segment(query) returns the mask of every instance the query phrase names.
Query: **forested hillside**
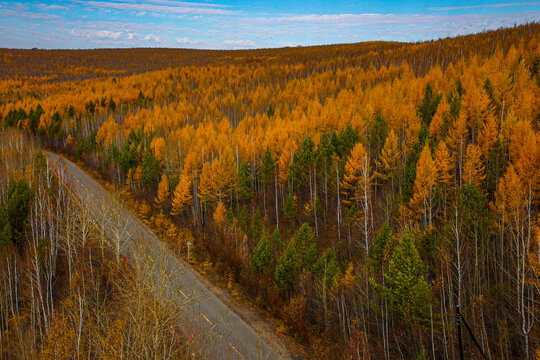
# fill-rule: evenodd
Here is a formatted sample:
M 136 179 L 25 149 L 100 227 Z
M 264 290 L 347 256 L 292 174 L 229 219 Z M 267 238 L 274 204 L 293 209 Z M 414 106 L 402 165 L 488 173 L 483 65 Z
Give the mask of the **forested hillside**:
M 540 73 L 539 23 L 473 35 L 416 44 L 378 42 L 312 47 L 235 51 L 148 49 L 79 51 L 1 50 L 0 112 L 2 127 L 19 127 L 39 138 L 49 148 L 63 151 L 95 168 L 133 200 L 135 209 L 173 240 L 190 230 L 196 257 L 210 261 L 217 270 L 242 285 L 251 300 L 281 320 L 277 330 L 293 336 L 307 347 L 308 359 L 457 359 L 456 305 L 460 305 L 465 318 L 489 359 L 534 359 L 540 352 L 539 304 L 540 246 Z M 470 338 L 464 334 L 465 352 L 474 359 L 480 356 Z
M 180 321 L 183 312 L 164 301 L 161 307 L 155 305 L 160 299 L 152 287 L 143 266 L 132 267 L 113 250 L 106 238 L 105 231 L 91 216 L 87 207 L 71 191 L 70 184 L 72 180 L 66 170 L 51 163 L 31 138 L 11 129 L 4 129 L 0 137 L 0 359 L 118 359 L 123 358 L 138 359 L 161 358 L 191 359 L 190 353 L 197 351 L 188 340 L 188 336 Z

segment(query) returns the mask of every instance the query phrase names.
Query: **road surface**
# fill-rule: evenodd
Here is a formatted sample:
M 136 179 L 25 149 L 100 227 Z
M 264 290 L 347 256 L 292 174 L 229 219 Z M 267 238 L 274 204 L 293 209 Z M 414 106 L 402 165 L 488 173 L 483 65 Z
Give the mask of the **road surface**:
M 147 271 L 151 283 L 164 301 L 175 304 L 184 315 L 189 332 L 193 332 L 195 345 L 206 359 L 233 360 L 291 359 L 288 355 L 283 354 L 266 341 L 204 285 L 185 263 L 170 253 L 151 231 L 146 228 L 143 224 L 91 176 L 70 161 L 53 153 L 49 153 L 48 157 L 52 164 L 58 168 L 65 166 L 72 180 L 70 186 L 99 226 L 103 228 L 113 247 L 123 259 L 125 255 L 128 262 Z

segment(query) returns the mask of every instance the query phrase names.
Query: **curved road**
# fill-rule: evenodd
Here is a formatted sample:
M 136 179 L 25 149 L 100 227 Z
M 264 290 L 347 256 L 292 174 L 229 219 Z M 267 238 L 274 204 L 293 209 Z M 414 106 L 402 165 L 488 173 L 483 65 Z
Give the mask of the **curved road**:
M 93 178 L 70 161 L 53 153 L 48 153 L 49 160 L 59 168 L 65 165 L 72 180 L 71 188 L 87 209 L 98 225 L 102 227 L 114 248 L 133 265 L 139 267 L 148 274 L 149 282 L 162 302 L 174 303 L 185 316 L 187 329 L 193 332 L 194 344 L 206 359 L 233 360 L 291 359 L 288 355 L 282 354 L 267 342 L 235 313 L 228 308 L 215 294 L 208 290 L 192 271 L 184 262 L 173 255 L 160 242 L 135 216 L 128 211 Z

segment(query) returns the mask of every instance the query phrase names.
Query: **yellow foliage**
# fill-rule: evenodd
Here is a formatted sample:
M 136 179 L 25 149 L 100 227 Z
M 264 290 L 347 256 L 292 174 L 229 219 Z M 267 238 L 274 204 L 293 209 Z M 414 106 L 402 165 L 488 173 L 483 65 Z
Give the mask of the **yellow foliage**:
M 411 209 L 415 212 L 423 215 L 426 226 L 431 224 L 432 210 L 432 202 L 434 194 L 434 189 L 437 179 L 437 168 L 435 162 L 432 157 L 429 145 L 426 143 L 420 155 L 417 165 L 415 182 L 413 188 L 413 195 L 410 204 Z
M 169 181 L 167 175 L 163 172 L 160 182 L 159 182 L 157 195 L 155 199 L 155 201 L 158 207 L 159 207 L 163 206 L 165 202 L 169 199 L 170 194 L 169 189 Z
M 379 169 L 377 176 L 382 179 L 385 180 L 389 179 L 393 174 L 398 164 L 401 154 L 398 145 L 398 138 L 394 131 L 395 130 L 390 130 L 389 134 L 381 151 L 380 161 L 376 161 L 376 164 Z
M 467 147 L 466 154 L 462 176 L 463 178 L 463 182 L 468 184 L 472 184 L 477 187 L 480 187 L 481 183 L 485 178 L 484 171 L 485 167 L 481 160 L 481 151 L 478 145 L 469 144 Z
M 361 201 L 366 202 L 371 190 L 371 183 L 373 179 L 373 174 L 372 176 L 368 155 L 365 148 L 361 143 L 357 143 L 351 153 L 345 166 L 345 173 L 341 182 L 342 192 L 346 197 L 343 201 L 344 203 L 349 204 L 356 203 L 358 209 Z
M 214 213 L 213 216 L 214 223 L 219 227 L 217 228 L 222 228 L 226 221 L 226 209 L 223 203 L 224 202 L 218 202 L 218 204 Z
M 192 190 L 191 188 L 192 184 L 190 175 L 184 170 L 178 184 L 175 189 L 172 200 L 172 204 L 171 215 L 178 215 L 184 211 L 192 202 Z
M 434 160 L 437 167 L 437 180 L 440 184 L 449 185 L 451 182 L 452 176 L 451 172 L 454 167 L 453 160 L 449 150 L 444 140 L 440 142 L 435 150 L 434 156 Z
M 155 156 L 158 161 L 162 162 L 163 160 L 163 154 L 165 147 L 165 139 L 161 137 L 154 137 L 151 142 L 150 146 L 153 151 Z

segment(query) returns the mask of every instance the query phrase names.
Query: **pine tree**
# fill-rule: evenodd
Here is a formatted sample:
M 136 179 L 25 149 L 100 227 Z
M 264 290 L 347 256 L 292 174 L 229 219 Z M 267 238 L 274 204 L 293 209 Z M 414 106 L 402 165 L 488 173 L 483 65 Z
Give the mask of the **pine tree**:
M 257 273 L 261 273 L 271 269 L 274 261 L 271 247 L 269 243 L 268 235 L 265 230 L 262 234 L 258 243 L 254 249 L 252 254 L 250 258 L 249 268 L 251 272 Z
M 278 256 L 283 250 L 283 242 L 278 228 L 276 227 L 272 233 L 269 239 L 269 243 L 272 250 L 275 258 L 278 258 Z
M 24 230 L 26 226 L 30 208 L 30 203 L 32 196 L 32 190 L 24 179 L 10 181 L 8 186 L 7 199 L 7 215 L 9 223 L 9 227 L 13 241 L 18 245 L 22 245 L 24 238 Z M 8 233 L 7 227 L 4 226 L 5 235 Z
M 261 161 L 258 174 L 259 174 L 259 180 L 263 186 L 267 186 L 272 183 L 275 169 L 275 163 L 271 152 L 268 146 L 261 157 Z
M 154 155 L 152 151 L 148 150 L 144 154 L 142 164 L 142 183 L 146 186 L 152 188 L 157 183 L 159 178 L 160 166 L 159 162 Z
M 370 148 L 370 153 L 374 156 L 378 156 L 384 144 L 387 137 L 388 132 L 386 119 L 382 115 L 379 111 L 375 117 L 375 118 L 368 131 L 368 141 Z
M 301 266 L 301 258 L 297 250 L 297 246 L 295 238 L 292 238 L 288 244 L 284 254 L 280 258 L 276 267 L 275 274 L 275 278 L 276 286 L 279 290 L 283 291 L 288 289 L 292 287 L 296 280 L 298 275 L 298 272 Z
M 432 119 L 436 112 L 439 103 L 442 98 L 442 94 L 434 95 L 433 93 L 433 89 L 430 83 L 426 85 L 424 97 L 421 104 L 419 105 L 417 110 L 419 117 L 423 120 L 423 124 L 424 124 L 429 128 Z
M 4 207 L 0 206 L 0 249 L 6 244 L 7 244 L 11 241 L 12 237 L 12 233 L 11 228 L 9 221 L 8 213 Z
M 384 223 L 377 234 L 370 247 L 368 255 L 368 263 L 373 272 L 379 273 L 382 272 L 384 266 L 388 261 L 391 255 L 392 250 L 394 245 L 392 239 L 393 241 L 393 235 L 389 226 L 387 223 Z
M 236 179 L 237 196 L 239 200 L 244 201 L 250 200 L 253 196 L 253 179 L 250 168 L 245 161 L 242 161 L 238 168 Z
M 190 175 L 185 171 L 184 171 L 177 186 L 176 187 L 173 194 L 172 203 L 171 215 L 178 215 L 182 213 L 193 201 L 192 194 L 192 183 Z
M 389 261 L 388 270 L 385 274 L 386 287 L 384 289 L 385 295 L 389 301 L 389 306 L 392 312 L 407 323 L 412 324 L 417 322 L 424 323 L 428 319 L 431 290 L 424 277 L 424 271 L 423 264 L 414 243 L 412 235 L 407 229 L 396 246 Z
M 311 269 L 317 259 L 318 253 L 317 246 L 314 240 L 314 233 L 312 228 L 305 222 L 298 230 L 295 235 L 296 244 L 301 263 L 300 264 L 300 268 Z
M 334 250 L 330 248 L 321 254 L 314 266 L 314 271 L 320 278 L 325 287 L 325 291 L 330 292 L 335 285 L 339 271 L 339 265 L 337 260 L 335 254 Z

